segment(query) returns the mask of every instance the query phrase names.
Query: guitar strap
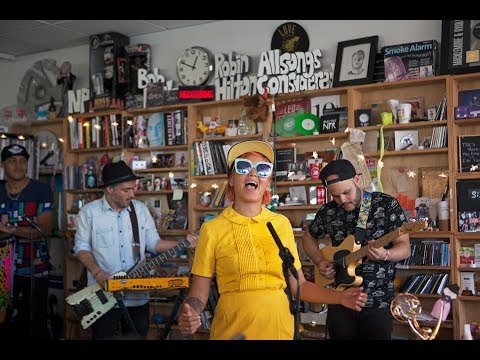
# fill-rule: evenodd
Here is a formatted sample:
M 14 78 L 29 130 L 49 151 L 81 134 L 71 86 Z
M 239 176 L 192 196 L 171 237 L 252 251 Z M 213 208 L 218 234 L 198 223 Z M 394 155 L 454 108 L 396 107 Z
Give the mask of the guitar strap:
M 139 258 L 140 260 L 140 249 L 139 238 L 138 221 L 135 209 L 132 201 L 130 204 L 130 215 L 132 226 L 133 235 L 134 241 L 134 253 L 137 258 L 137 262 Z
M 368 217 L 371 207 L 371 193 L 364 191 L 363 194 L 362 201 L 360 209 L 356 228 L 355 229 L 355 242 L 358 244 L 362 244 L 366 233 L 366 229 Z

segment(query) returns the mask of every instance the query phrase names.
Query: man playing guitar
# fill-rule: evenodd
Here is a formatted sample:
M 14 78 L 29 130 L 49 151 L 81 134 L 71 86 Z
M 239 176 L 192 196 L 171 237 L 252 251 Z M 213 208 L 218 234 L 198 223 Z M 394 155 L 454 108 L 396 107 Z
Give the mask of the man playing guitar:
M 128 272 L 137 262 L 142 263 L 145 259 L 145 250 L 155 253 L 168 251 L 179 244 L 174 241 L 161 241 L 152 217 L 147 207 L 140 201 L 134 199 L 134 189 L 138 178 L 124 161 L 106 164 L 102 171 L 102 187 L 104 191 L 103 197 L 87 204 L 80 209 L 75 238 L 74 251 L 80 261 L 86 268 L 88 272 L 88 280 L 87 285 L 98 284 L 103 288 L 104 282 L 114 274 L 121 271 Z M 93 339 L 114 339 L 119 332 L 121 336 L 145 339 L 150 321 L 149 306 L 150 295 L 149 291 L 125 291 L 118 307 L 114 307 L 92 324 Z M 195 235 L 186 235 L 191 248 L 195 246 L 196 240 Z
M 352 284 L 363 287 L 368 296 L 367 303 L 361 312 L 356 312 L 339 305 L 329 305 L 327 319 L 327 323 L 330 339 L 390 339 L 393 325 L 389 307 L 394 294 L 395 263 L 410 256 L 410 243 L 408 233 L 399 236 L 383 247 L 374 247 L 375 240 L 399 228 L 406 220 L 403 210 L 397 200 L 391 196 L 380 192 L 367 193 L 359 187 L 360 178 L 354 167 L 347 159 L 331 161 L 321 172 L 320 176 L 333 200 L 323 205 L 317 212 L 304 237 L 303 244 L 306 253 L 318 268 L 321 275 L 333 280 L 336 274 L 334 263 L 323 258 L 316 240 L 329 235 L 333 246 L 340 246 L 347 236 L 354 235 L 355 242 L 362 247 L 366 247 L 366 260 L 356 267 L 356 275 L 361 276 L 364 281 Z

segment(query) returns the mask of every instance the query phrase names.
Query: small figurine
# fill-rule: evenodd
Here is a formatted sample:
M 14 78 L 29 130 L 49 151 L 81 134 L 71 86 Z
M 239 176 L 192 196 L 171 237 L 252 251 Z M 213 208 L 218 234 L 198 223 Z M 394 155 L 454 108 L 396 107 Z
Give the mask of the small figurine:
M 56 115 L 56 108 L 55 101 L 54 97 L 50 97 L 50 101 L 48 109 L 48 118 L 51 119 L 55 119 Z
M 454 299 L 456 299 L 459 293 L 459 286 L 456 284 L 450 284 L 445 286 L 442 292 L 442 297 L 438 300 L 436 302 L 430 314 L 435 318 L 439 320 L 441 316 L 441 321 L 445 321 L 450 311 L 451 305 Z
M 71 65 L 70 61 L 64 61 L 61 66 L 60 71 L 59 77 L 57 79 L 57 84 L 62 86 L 62 106 L 57 116 L 60 117 L 64 117 L 68 115 L 68 91 L 73 89 L 73 85 L 76 79 L 75 75 L 71 73 Z

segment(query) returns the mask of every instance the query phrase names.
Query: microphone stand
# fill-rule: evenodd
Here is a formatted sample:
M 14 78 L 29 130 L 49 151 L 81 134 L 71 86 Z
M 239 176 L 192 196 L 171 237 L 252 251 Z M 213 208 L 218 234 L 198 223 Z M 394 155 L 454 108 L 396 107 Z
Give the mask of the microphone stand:
M 29 329 L 30 337 L 33 338 L 33 328 L 34 322 L 33 305 L 34 289 L 35 291 L 34 274 L 33 254 L 34 252 L 33 236 L 33 232 L 31 229 L 30 234 L 30 239 L 29 237 L 30 243 L 30 288 L 29 309 L 30 307 L 29 315 L 30 327 Z M 46 241 L 48 237 L 41 229 L 32 219 L 27 216 L 22 217 L 29 223 L 32 229 L 34 229 L 41 234 Z
M 282 260 L 282 268 L 286 282 L 287 290 L 287 295 L 289 299 L 290 305 L 290 311 L 294 316 L 294 340 L 300 340 L 299 331 L 299 322 L 300 318 L 299 313 L 300 287 L 298 273 L 294 266 L 294 258 L 289 249 L 284 246 L 277 234 L 271 222 L 267 222 L 267 226 L 279 249 L 279 255 Z M 296 299 L 294 299 L 290 286 L 289 280 L 289 272 L 297 281 L 297 293 Z

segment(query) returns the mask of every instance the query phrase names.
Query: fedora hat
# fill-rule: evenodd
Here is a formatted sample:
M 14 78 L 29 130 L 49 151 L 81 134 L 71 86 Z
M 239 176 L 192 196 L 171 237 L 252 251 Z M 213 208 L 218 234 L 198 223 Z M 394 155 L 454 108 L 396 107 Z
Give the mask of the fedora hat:
M 117 161 L 119 162 L 111 163 L 105 165 L 102 171 L 102 184 L 100 187 L 104 188 L 105 187 L 116 184 L 124 182 L 132 181 L 141 178 L 135 175 L 129 166 L 123 161 Z

